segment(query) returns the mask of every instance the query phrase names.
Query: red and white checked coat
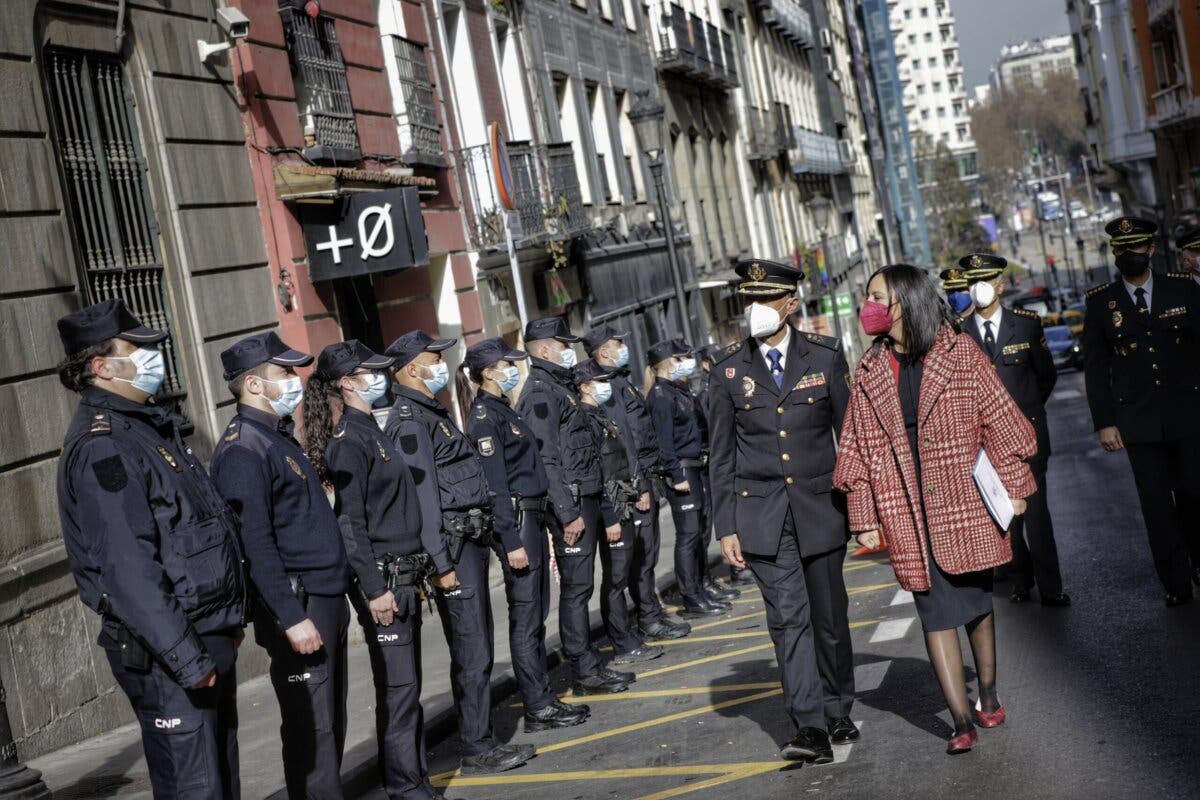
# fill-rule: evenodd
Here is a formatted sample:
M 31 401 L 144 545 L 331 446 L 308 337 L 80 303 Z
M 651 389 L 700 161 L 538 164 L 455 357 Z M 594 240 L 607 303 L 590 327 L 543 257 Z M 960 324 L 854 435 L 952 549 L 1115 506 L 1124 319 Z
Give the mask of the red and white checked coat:
M 834 485 L 846 494 L 851 531 L 883 530 L 898 583 L 908 591 L 921 591 L 930 588 L 925 537 L 930 536 L 934 555 L 944 571 L 954 574 L 993 568 L 1012 558 L 1010 540 L 991 519 L 971 475 L 980 447 L 984 447 L 1011 497 L 1024 498 L 1036 491 L 1036 483 L 1025 460 L 1036 454 L 1036 433 L 1004 388 L 990 362 L 971 338 L 945 325 L 925 359 L 918 403 L 918 444 L 922 479 L 918 482 L 887 347 L 877 344 L 864 355 L 856 372 L 841 435 Z M 921 492 L 924 496 L 925 520 L 922 515 Z

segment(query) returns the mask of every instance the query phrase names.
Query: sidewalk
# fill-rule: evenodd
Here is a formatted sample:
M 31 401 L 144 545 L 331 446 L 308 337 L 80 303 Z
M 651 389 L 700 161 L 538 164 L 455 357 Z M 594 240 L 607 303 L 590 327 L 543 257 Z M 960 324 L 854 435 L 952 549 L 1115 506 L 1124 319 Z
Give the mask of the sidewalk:
M 127 725 L 108 733 L 37 758 L 27 765 L 42 772 L 43 778 L 56 800 L 83 800 L 87 798 L 152 798 L 137 725 Z M 284 798 L 278 733 L 280 721 L 277 702 L 270 681 L 264 675 L 239 685 L 239 735 L 242 796 L 248 800 Z M 369 663 L 360 628 L 352 615 L 349 666 L 348 730 L 342 776 L 349 797 L 357 796 L 377 786 L 374 692 Z M 455 732 L 449 656 L 438 614 L 424 607 L 422 631 L 423 702 L 428 747 Z M 496 634 L 492 688 L 494 697 L 504 697 L 517 690 L 509 661 L 506 602 L 501 569 L 493 558 L 489 578 Z M 674 530 L 667 505 L 660 507 L 661 536 L 658 575 L 659 593 L 673 582 Z M 547 645 L 552 666 L 559 663 L 557 584 L 552 579 L 552 606 L 547 622 Z M 594 631 L 600 626 L 598 591 L 592 595 L 591 610 Z M 596 586 L 600 583 L 600 561 L 597 557 Z M 243 647 L 257 648 L 249 635 Z M 715 544 L 710 546 L 710 557 L 716 550 Z

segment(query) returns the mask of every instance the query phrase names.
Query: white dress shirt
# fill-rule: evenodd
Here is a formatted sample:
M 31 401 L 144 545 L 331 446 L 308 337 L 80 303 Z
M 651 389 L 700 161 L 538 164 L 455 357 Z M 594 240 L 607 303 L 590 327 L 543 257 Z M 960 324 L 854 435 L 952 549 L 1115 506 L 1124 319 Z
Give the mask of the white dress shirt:
M 1004 312 L 1001 305 L 991 317 L 986 319 L 977 311 L 974 316 L 981 340 L 986 340 L 987 331 L 985 323 L 991 322 L 992 326 L 992 334 L 994 339 L 998 341 L 999 334 L 1002 316 Z
M 1152 271 L 1145 283 L 1140 287 L 1135 286 L 1126 280 L 1122 279 L 1124 286 L 1135 306 L 1137 302 L 1135 291 L 1139 288 L 1144 289 L 1144 297 L 1147 309 L 1152 307 L 1151 297 L 1153 288 L 1154 277 Z

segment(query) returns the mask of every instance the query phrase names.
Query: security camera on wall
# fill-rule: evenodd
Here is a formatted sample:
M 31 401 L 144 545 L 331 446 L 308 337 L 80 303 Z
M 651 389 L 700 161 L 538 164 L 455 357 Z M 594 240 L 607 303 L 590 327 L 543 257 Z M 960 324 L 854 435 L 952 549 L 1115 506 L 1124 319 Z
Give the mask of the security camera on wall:
M 217 10 L 216 15 L 217 20 L 226 41 L 214 44 L 201 40 L 197 40 L 197 47 L 202 63 L 206 63 L 212 55 L 230 50 L 235 42 L 249 37 L 250 21 L 243 12 L 236 8 L 224 7 Z

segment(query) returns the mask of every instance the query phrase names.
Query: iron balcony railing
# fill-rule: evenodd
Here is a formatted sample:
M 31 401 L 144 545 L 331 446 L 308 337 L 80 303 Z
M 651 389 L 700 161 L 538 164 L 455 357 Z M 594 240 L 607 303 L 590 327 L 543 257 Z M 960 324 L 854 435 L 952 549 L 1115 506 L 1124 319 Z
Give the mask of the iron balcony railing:
M 656 13 L 657 31 L 656 65 L 660 71 L 679 75 L 716 88 L 728 89 L 740 85 L 732 37 L 714 24 L 674 3 L 663 2 Z
M 795 131 L 797 143 L 796 154 L 793 158 L 792 165 L 793 172 L 798 173 L 823 174 L 840 174 L 846 171 L 836 138 L 828 135 L 797 127 Z
M 797 0 L 757 0 L 762 13 L 762 22 L 766 25 L 777 29 L 783 36 L 792 40 L 801 47 L 808 48 L 814 46 L 814 30 L 811 15 Z
M 748 157 L 752 160 L 771 160 L 778 156 L 781 149 L 776 134 L 772 116 L 769 112 L 751 106 L 748 110 L 749 127 L 748 146 Z
M 515 208 L 507 214 L 496 179 L 498 158 L 489 144 L 465 148 L 458 152 L 458 165 L 467 185 L 470 203 L 469 224 L 472 243 L 478 250 L 499 249 L 506 247 L 505 224 L 510 213 L 513 241 L 519 247 L 550 239 L 578 234 L 590 227 L 590 218 L 585 214 L 571 142 L 537 145 L 526 142 L 509 142 L 506 146 L 508 156 L 507 165 L 511 183 L 509 198 Z

